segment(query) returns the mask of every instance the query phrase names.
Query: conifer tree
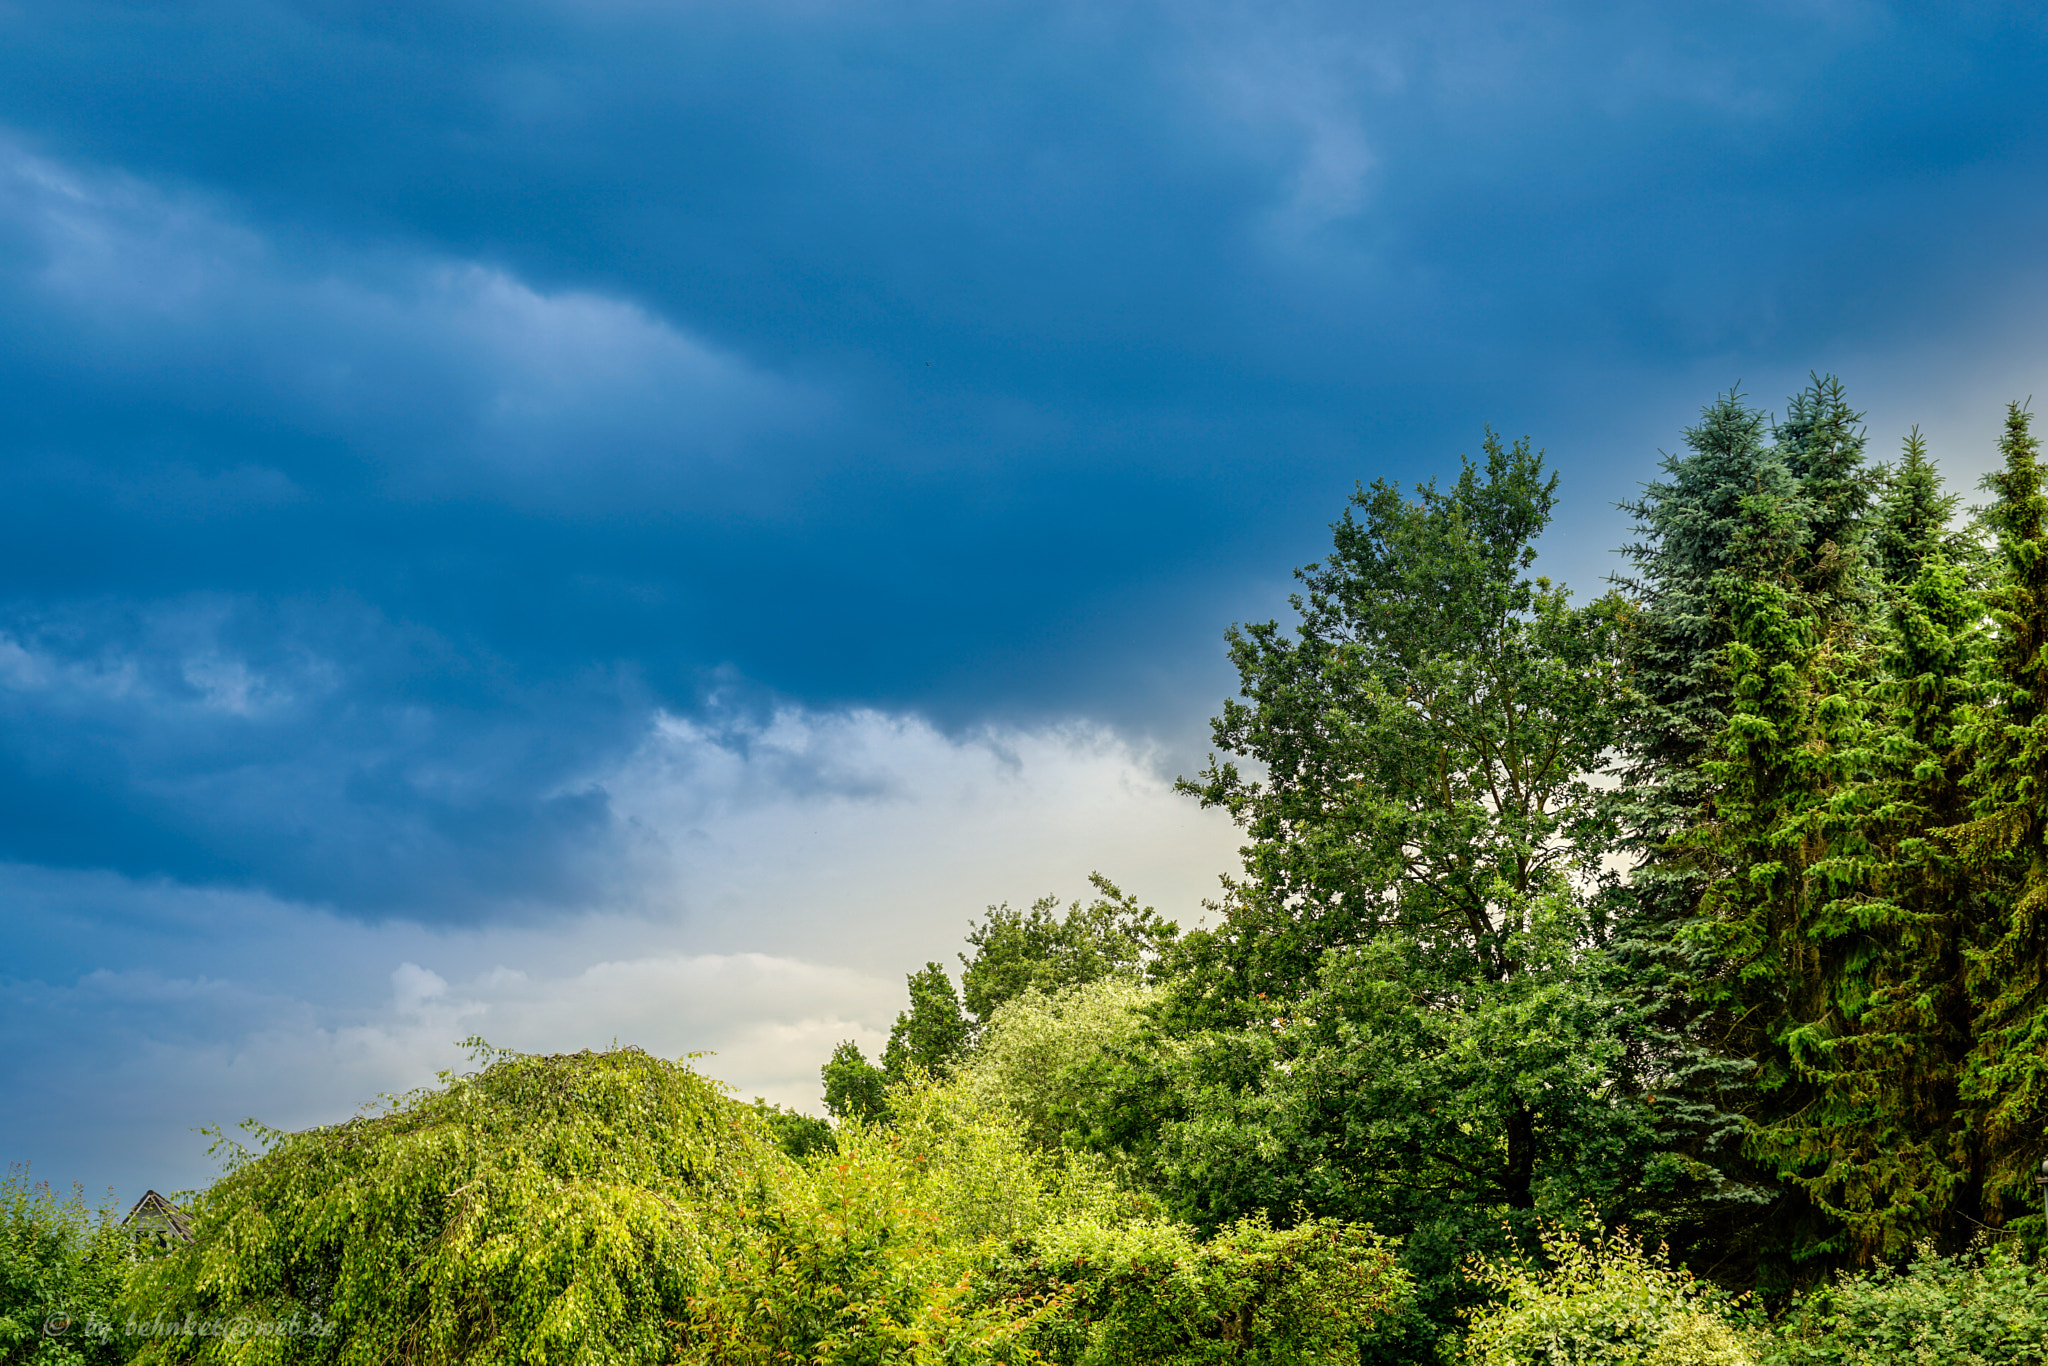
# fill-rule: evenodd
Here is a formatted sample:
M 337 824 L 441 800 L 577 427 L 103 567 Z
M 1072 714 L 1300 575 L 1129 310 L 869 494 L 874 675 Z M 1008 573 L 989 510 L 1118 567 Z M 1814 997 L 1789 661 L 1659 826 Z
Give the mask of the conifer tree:
M 1621 507 L 1634 516 L 1637 541 L 1622 548 L 1635 573 L 1621 582 L 1638 607 L 1630 622 L 1628 658 L 1639 699 L 1624 736 L 1623 785 L 1613 800 L 1634 865 L 1614 949 L 1641 1001 L 1644 1024 L 1634 1042 L 1631 1070 L 1655 1097 L 1666 1144 L 1690 1157 L 1700 1176 L 1695 1193 L 1674 1210 L 1700 1237 L 1768 1197 L 1739 1171 L 1742 1122 L 1734 1112 L 1748 1083 L 1752 1065 L 1711 1033 L 1692 988 L 1694 951 L 1682 931 L 1695 917 L 1712 871 L 1684 841 L 1701 826 L 1714 784 L 1705 767 L 1726 732 L 1733 702 L 1728 660 L 1733 619 L 1723 598 L 1747 499 L 1763 499 L 1789 517 L 1801 513 L 1796 480 L 1769 436 L 1769 418 L 1734 389 L 1718 397 L 1683 434 L 1684 449 L 1665 458 L 1662 478 L 1646 485 L 1640 498 Z
M 1695 825 L 1714 785 L 1704 766 L 1719 757 L 1731 714 L 1736 676 L 1729 659 L 1736 622 L 1727 575 L 1761 546 L 1752 518 L 1771 506 L 1784 563 L 1768 571 L 1800 603 L 1796 611 L 1811 619 L 1814 645 L 1842 636 L 1838 648 L 1848 648 L 1862 611 L 1863 543 L 1871 476 L 1863 467 L 1862 415 L 1849 408 L 1838 379 L 1816 375 L 1807 389 L 1790 400 L 1785 421 L 1775 424 L 1734 389 L 1720 396 L 1684 434 L 1685 452 L 1665 458 L 1663 476 L 1622 508 L 1635 517 L 1638 540 L 1622 548 L 1635 573 L 1622 581 L 1640 605 L 1629 651 L 1634 680 L 1644 699 L 1629 736 L 1624 813 L 1639 866 L 1633 880 L 1640 912 L 1666 927 L 1694 914 L 1701 888 L 1691 860 L 1678 854 L 1675 842 Z
M 1716 601 L 1714 583 L 1730 564 L 1747 497 L 1768 496 L 1789 503 L 1797 494 L 1797 480 L 1769 439 L 1769 415 L 1748 406 L 1740 392 L 1731 389 L 1702 411 L 1700 423 L 1684 431 L 1685 452 L 1664 459 L 1664 477 L 1645 486 L 1641 497 L 1621 507 L 1635 517 L 1638 540 L 1622 549 L 1636 571 L 1622 582 L 1641 607 L 1630 642 L 1630 663 L 1642 703 L 1630 732 L 1627 770 L 1632 841 L 1650 876 L 1636 879 L 1647 900 L 1668 914 L 1688 914 L 1698 898 L 1695 890 L 1669 886 L 1664 846 L 1692 825 L 1708 784 L 1700 765 L 1727 725 L 1730 689 L 1725 667 L 1729 620 Z
M 1621 946 L 1655 1027 L 1642 1042 L 1645 1073 L 1660 1073 L 1668 1135 L 1721 1172 L 1699 1214 L 1718 1228 L 1708 1235 L 1769 1261 L 1786 1248 L 1805 1258 L 1837 1248 L 1834 1224 L 1800 1195 L 1800 1182 L 1827 1167 L 1803 1130 L 1818 1085 L 1817 1060 L 1840 1026 L 1842 984 L 1865 953 L 1860 934 L 1820 914 L 1830 901 L 1831 810 L 1849 779 L 1860 728 L 1870 586 L 1865 550 L 1870 485 L 1861 422 L 1835 378 L 1816 376 L 1776 425 L 1732 391 L 1707 408 L 1659 479 L 1632 505 L 1641 539 L 1629 548 L 1641 612 L 1630 654 L 1647 706 L 1636 715 L 1620 808 L 1638 858 Z M 1772 1202 L 1764 1223 L 1740 1212 L 1742 1201 Z
M 1834 1227 L 1796 1194 L 1803 1182 L 1826 1169 L 1827 1157 L 1806 1142 L 1806 1118 L 1814 1099 L 1813 1055 L 1839 1026 L 1837 994 L 1842 966 L 1857 946 L 1816 914 L 1823 896 L 1814 865 L 1826 852 L 1829 802 L 1841 784 L 1844 731 L 1853 725 L 1837 643 L 1824 634 L 1830 624 L 1799 576 L 1813 562 L 1799 499 L 1759 492 L 1743 499 L 1743 522 L 1730 541 L 1730 562 L 1713 583 L 1728 632 L 1729 722 L 1701 768 L 1712 785 L 1699 822 L 1677 841 L 1687 860 L 1706 877 L 1698 910 L 1678 931 L 1690 959 L 1685 985 L 1719 1052 L 1751 1065 L 1745 1093 L 1736 1104 L 1749 1130 L 1746 1147 L 1768 1180 L 1792 1182 L 1775 1203 L 1769 1220 L 1778 1249 L 1798 1260 L 1837 1250 Z
M 1963 1099 L 1984 1140 L 1987 1222 L 2027 1211 L 2035 1199 L 2031 1180 L 2048 1132 L 2048 504 L 2028 411 L 2010 404 L 2001 448 L 2005 467 L 1985 479 L 1995 498 L 1983 516 L 1996 538 L 1992 582 L 1984 597 L 1993 632 L 1986 654 L 1982 696 L 1966 713 L 1959 736 L 1970 757 L 1971 819 L 1952 830 L 1956 848 L 1996 906 L 1984 943 L 1969 952 L 1968 978 L 1977 1011 L 1974 1046 L 1963 1080 Z
M 1860 617 L 1865 520 L 1871 492 L 1872 472 L 1863 465 L 1865 438 L 1861 413 L 1850 409 L 1838 377 L 1813 375 L 1807 389 L 1789 399 L 1785 418 L 1775 425 L 1774 439 L 1803 499 L 1806 527 L 1798 578 L 1823 623 Z
M 1868 545 L 1870 567 L 1881 585 L 1895 590 L 1913 582 L 1924 562 L 1937 553 L 1958 563 L 1967 557 L 1967 539 L 1949 530 L 1961 496 L 1944 492 L 1938 472 L 1927 456 L 1926 445 L 1916 425 L 1906 437 L 1900 462 L 1882 471 L 1883 494 L 1875 510 Z
M 1887 596 L 1886 635 L 1857 740 L 1843 767 L 1856 775 L 1831 803 L 1828 856 L 1816 866 L 1833 895 L 1817 912 L 1817 931 L 1853 948 L 1842 955 L 1831 995 L 1836 1014 L 1828 1029 L 1810 1034 L 1798 1065 L 1817 1091 L 1813 1104 L 1778 1127 L 1779 1144 L 1828 1159 L 1798 1180 L 1819 1210 L 1844 1224 L 1859 1257 L 1894 1255 L 1931 1236 L 1952 1245 L 1968 1241 L 1978 1202 L 1980 1152 L 1973 1129 L 1959 1112 L 1956 1080 L 1971 1042 L 1971 1013 L 1963 982 L 1963 954 L 1982 919 L 1982 904 L 1940 830 L 1966 818 L 1965 763 L 1955 744 L 1956 717 L 1972 695 L 1971 669 L 1977 609 L 1964 569 L 1949 557 L 1961 545 L 1947 527 L 1958 498 L 1944 493 L 1916 428 L 1875 512 L 1871 540 L 1874 573 Z

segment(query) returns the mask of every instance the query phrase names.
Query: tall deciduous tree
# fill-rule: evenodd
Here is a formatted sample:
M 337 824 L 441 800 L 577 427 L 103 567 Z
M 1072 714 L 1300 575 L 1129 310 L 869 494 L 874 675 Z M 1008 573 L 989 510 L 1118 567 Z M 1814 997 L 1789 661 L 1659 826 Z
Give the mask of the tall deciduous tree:
M 1420 485 L 1411 501 L 1384 480 L 1358 492 L 1335 530 L 1331 555 L 1297 573 L 1307 592 L 1290 600 L 1302 619 L 1290 636 L 1276 621 L 1235 628 L 1228 635 L 1242 690 L 1212 725 L 1218 748 L 1257 765 L 1252 772 L 1220 759 L 1182 789 L 1228 811 L 1247 831 L 1244 878 L 1231 884 L 1222 926 L 1191 936 L 1184 960 L 1221 1018 L 1259 1015 L 1258 998 L 1293 999 L 1312 987 L 1324 953 L 1392 933 L 1410 937 L 1451 972 L 1498 980 L 1515 972 L 1512 937 L 1527 928 L 1536 896 L 1600 878 L 1613 833 L 1591 780 L 1618 737 L 1618 704 L 1626 691 L 1618 656 L 1618 599 L 1574 607 L 1565 588 L 1529 573 L 1557 484 L 1525 441 L 1506 447 L 1488 433 L 1481 462 L 1468 462 L 1451 488 Z
M 881 1069 L 868 1060 L 857 1042 L 844 1039 L 821 1069 L 824 1106 L 834 1119 L 872 1124 L 882 1121 L 887 1115 L 886 1099 L 888 1080 Z
M 826 1108 L 836 1119 L 880 1122 L 887 1114 L 886 1097 L 889 1087 L 920 1074 L 940 1079 L 949 1076 L 967 1052 L 970 1030 L 954 985 L 941 964 L 930 962 L 907 977 L 909 1007 L 896 1018 L 879 1067 L 869 1061 L 855 1040 L 842 1041 L 821 1070 Z
M 1151 1106 L 1137 1159 L 1185 1216 L 1212 1224 L 1251 1210 L 1341 1212 L 1405 1235 L 1411 1265 L 1436 1287 L 1423 1298 L 1447 1313 L 1459 1249 L 1499 1237 L 1499 1222 L 1588 1199 L 1632 1217 L 1622 1189 L 1642 1179 L 1641 1094 L 1622 1071 L 1628 1006 L 1605 979 L 1601 892 L 1614 833 L 1594 779 L 1616 741 L 1628 691 L 1620 661 L 1621 602 L 1612 596 L 1578 607 L 1563 587 L 1533 574 L 1534 542 L 1549 521 L 1557 482 L 1525 441 L 1507 447 L 1491 436 L 1450 486 L 1360 488 L 1335 531 L 1331 554 L 1300 572 L 1299 625 L 1251 624 L 1229 634 L 1242 690 L 1213 725 L 1223 757 L 1183 789 L 1229 811 L 1247 831 L 1242 878 L 1229 883 L 1220 926 L 1190 933 L 1177 948 L 1159 1019 L 1174 1037 L 1131 1087 L 1134 1110 Z
M 931 962 L 908 977 L 909 1008 L 898 1016 L 883 1054 L 883 1070 L 891 1082 L 905 1080 L 915 1068 L 938 1078 L 950 1075 L 968 1047 L 969 1028 L 953 983 L 941 963 Z

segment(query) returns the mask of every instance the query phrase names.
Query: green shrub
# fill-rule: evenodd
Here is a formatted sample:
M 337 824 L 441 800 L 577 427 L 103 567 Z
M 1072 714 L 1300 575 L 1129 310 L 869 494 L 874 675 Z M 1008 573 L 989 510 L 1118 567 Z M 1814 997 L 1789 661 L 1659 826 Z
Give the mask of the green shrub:
M 1129 1202 L 1090 1162 L 1040 1152 L 1026 1140 L 1020 1119 L 1004 1107 L 982 1103 L 965 1084 L 917 1076 L 887 1092 L 888 1122 L 842 1121 L 833 1148 L 781 1167 L 749 1196 L 732 1235 L 722 1243 L 716 1270 L 692 1303 L 682 1360 L 692 1366 L 762 1366 L 782 1362 L 859 1366 L 932 1360 L 953 1363 L 1029 1361 L 1020 1340 L 1045 1307 L 1026 1294 L 993 1289 L 985 1273 L 1000 1251 L 1062 1219 L 1118 1218 Z
M 301 1133 L 263 1133 L 267 1152 L 241 1160 L 193 1206 L 194 1242 L 142 1267 L 131 1286 L 128 1311 L 139 1327 L 140 1362 L 416 1362 L 669 1361 L 675 1329 L 708 1270 L 718 1214 L 755 1171 L 786 1161 L 752 1113 L 684 1065 L 622 1050 L 549 1057 L 499 1056 L 477 1075 L 444 1077 L 444 1086 L 388 1101 L 380 1113 Z
M 32 1185 L 25 1171 L 17 1169 L 0 1182 L 0 1361 L 12 1366 L 108 1366 L 126 1359 L 127 1349 L 99 1330 L 113 1321 L 129 1262 L 127 1241 L 106 1210 L 89 1210 L 80 1191 L 61 1199 L 46 1185 Z
M 1703 1311 L 1689 1311 L 1668 1322 L 1642 1358 L 1643 1366 L 1746 1366 L 1756 1360 L 1741 1331 L 1720 1316 Z
M 817 1152 L 830 1151 L 834 1145 L 833 1128 L 827 1121 L 793 1109 L 773 1104 L 757 1097 L 751 1107 L 777 1145 L 791 1158 L 804 1159 Z
M 1051 1225 L 995 1263 L 985 1284 L 1015 1305 L 1038 1306 L 1019 1339 L 1048 1362 L 1063 1366 L 1206 1366 L 1210 1363 L 1243 1362 L 1269 1366 L 1353 1366 L 1361 1360 L 1361 1345 L 1400 1307 L 1410 1289 L 1391 1248 L 1364 1228 L 1331 1220 L 1312 1220 L 1284 1230 L 1254 1217 L 1229 1226 L 1212 1241 L 1202 1244 L 1185 1225 L 1148 1221 L 1112 1226 L 1087 1218 Z
M 1114 1184 L 1095 1158 L 1037 1147 L 1013 1110 L 981 1101 L 967 1084 L 918 1078 L 890 1090 L 887 1123 L 844 1123 L 819 1145 L 814 1130 L 733 1100 L 686 1066 L 625 1050 L 556 1057 L 496 1056 L 482 1071 L 388 1102 L 374 1115 L 298 1134 L 264 1133 L 266 1152 L 244 1156 L 194 1205 L 194 1241 L 140 1267 L 125 1298 L 139 1363 L 427 1363 L 735 1366 L 1211 1362 L 1352 1366 L 1356 1337 L 1406 1291 L 1389 1250 L 1361 1229 L 1323 1221 L 1284 1231 L 1248 1222 L 1208 1245 Z
M 1754 1366 L 1756 1357 L 1738 1320 L 1743 1307 L 1671 1263 L 1662 1249 L 1652 1252 L 1625 1232 L 1579 1237 L 1552 1223 L 1540 1228 L 1541 1262 L 1522 1257 L 1478 1259 L 1467 1272 L 1495 1296 L 1494 1301 L 1472 1314 L 1461 1358 L 1472 1366 Z
M 1781 1324 L 1769 1366 L 2035 1366 L 2048 1359 L 2048 1269 L 2000 1247 L 1978 1255 L 1948 1258 L 1924 1249 L 1905 1270 L 1883 1268 L 1844 1277 L 1803 1297 Z
M 983 1099 L 968 1082 L 917 1079 L 888 1093 L 889 1123 L 842 1123 L 833 1150 L 781 1168 L 758 1191 L 691 1310 L 682 1361 L 694 1366 L 758 1366 L 797 1361 L 820 1366 L 879 1366 L 883 1363 L 1037 1363 L 1044 1366 L 1180 1366 L 1229 1361 L 1276 1366 L 1354 1366 L 1359 1339 L 1406 1296 L 1406 1283 L 1389 1248 L 1360 1228 L 1325 1220 L 1282 1231 L 1252 1220 L 1205 1245 L 1191 1228 L 1159 1219 L 1149 1201 L 1117 1188 L 1093 1157 L 1041 1149 L 1013 1109 Z

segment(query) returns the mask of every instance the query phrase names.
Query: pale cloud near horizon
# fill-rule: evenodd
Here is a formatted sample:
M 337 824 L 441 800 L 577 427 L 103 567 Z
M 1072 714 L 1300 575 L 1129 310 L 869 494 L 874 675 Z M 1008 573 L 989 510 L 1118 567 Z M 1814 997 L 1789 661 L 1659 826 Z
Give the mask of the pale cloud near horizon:
M 699 1065 L 740 1093 L 816 1111 L 819 1064 L 846 1037 L 875 1050 L 903 1002 L 903 975 L 929 958 L 954 963 L 967 922 L 992 901 L 1083 895 L 1095 869 L 1186 924 L 1232 862 L 1237 833 L 1226 819 L 1173 792 L 1153 754 L 1093 725 L 990 729 L 951 737 L 914 715 L 787 709 L 752 722 L 655 714 L 641 746 L 598 776 L 632 830 L 636 904 L 539 923 L 430 929 L 405 920 L 367 924 L 261 895 L 15 866 L 0 869 L 4 890 L 24 909 L 73 920 L 70 960 L 97 964 L 64 978 L 15 964 L 0 1038 L 33 1036 L 44 1061 L 22 1102 L 42 1112 L 42 1147 L 7 1138 L 41 1177 L 137 1192 L 207 1180 L 201 1125 L 232 1125 L 247 1115 L 285 1129 L 340 1120 L 377 1095 L 429 1083 L 437 1070 L 466 1065 L 458 1040 L 475 1035 L 524 1052 L 635 1045 L 665 1056 L 711 1052 Z

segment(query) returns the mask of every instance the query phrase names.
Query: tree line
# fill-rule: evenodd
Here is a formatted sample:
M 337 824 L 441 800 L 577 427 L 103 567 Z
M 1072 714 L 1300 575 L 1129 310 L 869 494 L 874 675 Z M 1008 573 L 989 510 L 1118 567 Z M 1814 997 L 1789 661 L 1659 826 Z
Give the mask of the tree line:
M 993 908 L 970 932 L 960 995 L 939 963 L 920 970 L 879 1067 L 845 1043 L 824 1068 L 827 1106 L 840 1117 L 882 1116 L 884 1086 L 916 1071 L 986 1077 L 1058 1147 L 1093 1154 L 1200 1228 L 1247 1216 L 1345 1218 L 1398 1237 L 1427 1309 L 1444 1321 L 1470 1289 L 1461 1260 L 1536 1239 L 1545 1219 L 1630 1226 L 1725 1285 L 1779 1300 L 1840 1270 L 2044 1233 L 2035 1171 L 2048 1146 L 2048 509 L 2027 408 L 2010 405 L 1984 504 L 1963 517 L 1917 430 L 1880 463 L 1838 380 L 1817 376 L 1774 417 L 1734 391 L 1710 404 L 1634 500 L 1624 573 L 1585 603 L 1534 568 L 1559 487 L 1539 451 L 1489 435 L 1453 482 L 1360 487 L 1320 561 L 1298 570 L 1293 622 L 1244 624 L 1227 635 L 1241 689 L 1213 722 L 1215 755 L 1181 790 L 1234 816 L 1247 840 L 1209 926 L 1182 933 L 1102 879 L 1093 902 Z M 1054 1062 L 1004 1069 L 1024 1033 Z M 1092 1043 L 1056 1047 L 1085 1018 Z
M 533 1058 L 473 1044 L 478 1065 L 327 1127 L 220 1142 L 224 1176 L 188 1198 L 178 1239 L 152 1241 L 15 1173 L 0 1182 L 0 1366 L 207 1362 L 981 1363 L 1194 1366 L 1877 1366 L 1903 1362 L 2016 1366 L 2048 1358 L 2048 1236 L 2032 1177 L 2048 1137 L 2048 868 L 2041 803 L 2048 739 L 2048 514 L 2028 412 L 2010 407 L 1985 505 L 1961 516 L 1916 431 L 1879 463 L 1837 381 L 1817 377 L 1774 418 L 1733 392 L 1712 403 L 1636 499 L 1625 573 L 1585 603 L 1534 568 L 1558 489 L 1539 452 L 1489 435 L 1453 482 L 1360 487 L 1291 601 L 1296 618 L 1229 632 L 1241 689 L 1214 721 L 1215 755 L 1181 790 L 1237 819 L 1247 842 L 1205 925 L 1184 930 L 1099 874 L 1089 897 L 993 907 L 969 926 L 958 976 L 927 962 L 878 1060 L 845 1042 L 822 1068 L 829 1121 L 733 1095 L 692 1066 L 630 1049 Z

